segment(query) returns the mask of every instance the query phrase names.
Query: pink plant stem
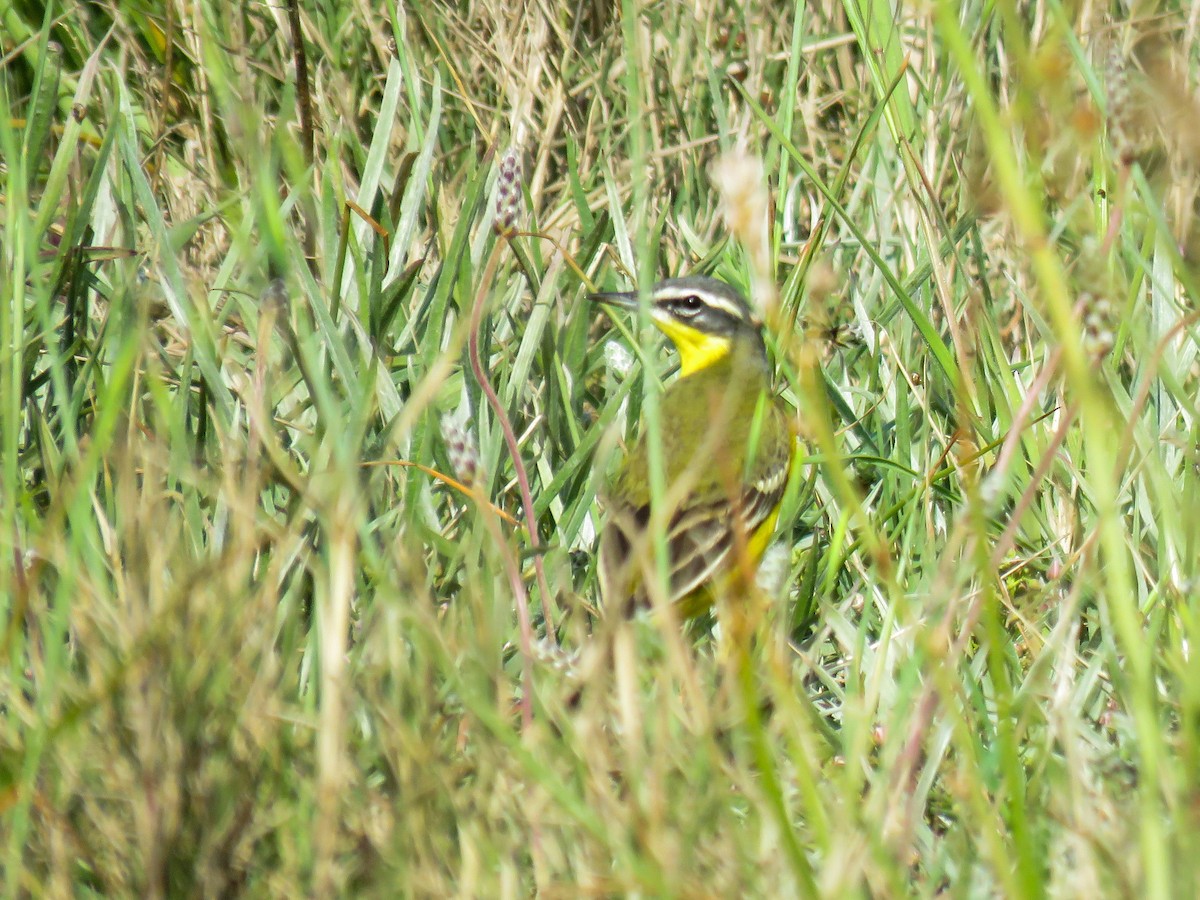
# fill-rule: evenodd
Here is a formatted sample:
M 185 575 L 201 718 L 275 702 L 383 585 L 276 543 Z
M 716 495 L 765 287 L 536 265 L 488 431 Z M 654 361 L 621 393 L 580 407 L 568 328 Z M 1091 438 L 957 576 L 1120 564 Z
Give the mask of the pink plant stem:
M 526 521 L 526 526 L 532 541 L 536 542 L 536 523 L 527 474 L 521 458 L 519 445 L 514 431 L 502 405 L 484 370 L 479 349 L 479 335 L 485 302 L 489 288 L 493 282 L 503 242 L 497 241 L 490 255 L 473 304 L 468 339 L 468 355 L 473 373 L 502 429 L 506 445 L 514 465 Z M 523 667 L 523 688 L 521 704 L 523 726 L 528 727 L 532 721 L 532 626 L 527 592 L 515 560 L 508 558 L 509 581 L 513 589 L 518 616 Z M 541 592 L 547 638 L 552 645 L 556 644 L 555 628 L 550 612 L 550 597 L 540 554 L 535 549 L 534 562 Z
M 557 647 L 557 634 L 553 614 L 553 600 L 546 577 L 542 555 L 538 543 L 535 512 L 526 468 L 523 463 L 518 440 L 504 408 L 483 369 L 478 350 L 478 337 L 482 316 L 486 288 L 493 280 L 501 242 L 497 242 L 489 259 L 487 268 L 473 307 L 469 341 L 469 350 L 473 371 L 502 429 L 507 449 L 512 459 L 528 533 L 533 547 L 533 562 L 541 598 L 547 640 L 551 647 Z M 505 242 L 515 236 L 515 231 L 502 235 Z

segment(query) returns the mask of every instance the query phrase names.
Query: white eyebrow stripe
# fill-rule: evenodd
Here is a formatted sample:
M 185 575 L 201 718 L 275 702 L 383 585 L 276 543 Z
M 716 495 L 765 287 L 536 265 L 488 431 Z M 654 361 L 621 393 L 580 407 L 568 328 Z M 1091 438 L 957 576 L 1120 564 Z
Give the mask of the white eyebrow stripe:
M 739 307 L 723 297 L 703 290 L 697 289 L 682 291 L 675 286 L 654 295 L 653 300 L 656 304 L 672 299 L 677 299 L 686 296 L 696 296 L 701 298 L 708 307 L 725 313 L 731 317 L 740 320 L 744 318 L 744 314 Z

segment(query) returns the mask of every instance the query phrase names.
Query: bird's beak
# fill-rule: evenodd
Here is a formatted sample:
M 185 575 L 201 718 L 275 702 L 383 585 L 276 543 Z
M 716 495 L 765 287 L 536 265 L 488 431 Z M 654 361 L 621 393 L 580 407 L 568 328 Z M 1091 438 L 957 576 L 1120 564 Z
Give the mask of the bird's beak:
M 588 299 L 592 302 L 627 309 L 635 310 L 639 308 L 638 292 L 632 291 L 630 292 L 602 292 L 590 294 Z

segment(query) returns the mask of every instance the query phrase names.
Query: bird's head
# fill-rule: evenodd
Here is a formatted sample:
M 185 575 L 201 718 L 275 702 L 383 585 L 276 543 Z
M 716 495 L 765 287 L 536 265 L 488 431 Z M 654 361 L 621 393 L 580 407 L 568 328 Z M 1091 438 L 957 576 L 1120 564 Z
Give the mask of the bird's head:
M 760 322 L 743 296 L 729 285 L 708 277 L 684 277 L 663 280 L 654 285 L 649 294 L 649 310 L 652 321 L 673 343 L 681 357 L 681 375 L 685 377 L 729 356 L 735 347 L 745 346 L 765 358 Z M 612 306 L 634 310 L 640 308 L 638 291 L 597 293 L 590 296 L 593 301 Z

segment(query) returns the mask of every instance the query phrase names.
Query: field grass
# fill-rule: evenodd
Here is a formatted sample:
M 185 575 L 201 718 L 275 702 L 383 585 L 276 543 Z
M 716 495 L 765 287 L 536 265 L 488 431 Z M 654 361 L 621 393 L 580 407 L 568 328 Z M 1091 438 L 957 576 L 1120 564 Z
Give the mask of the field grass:
M 1190 6 L 1039 2 L 583 3 L 210 2 L 0 3 L 0 866 L 6 896 L 1193 897 L 1200 891 L 1200 602 L 1200 459 L 1197 452 L 1200 130 L 1196 15 Z M 585 295 L 698 271 L 726 279 L 764 304 L 780 387 L 804 444 L 763 588 L 687 630 L 663 616 L 603 617 L 594 565 L 605 478 L 643 417 L 652 431 L 673 358 L 653 330 L 603 315 Z

